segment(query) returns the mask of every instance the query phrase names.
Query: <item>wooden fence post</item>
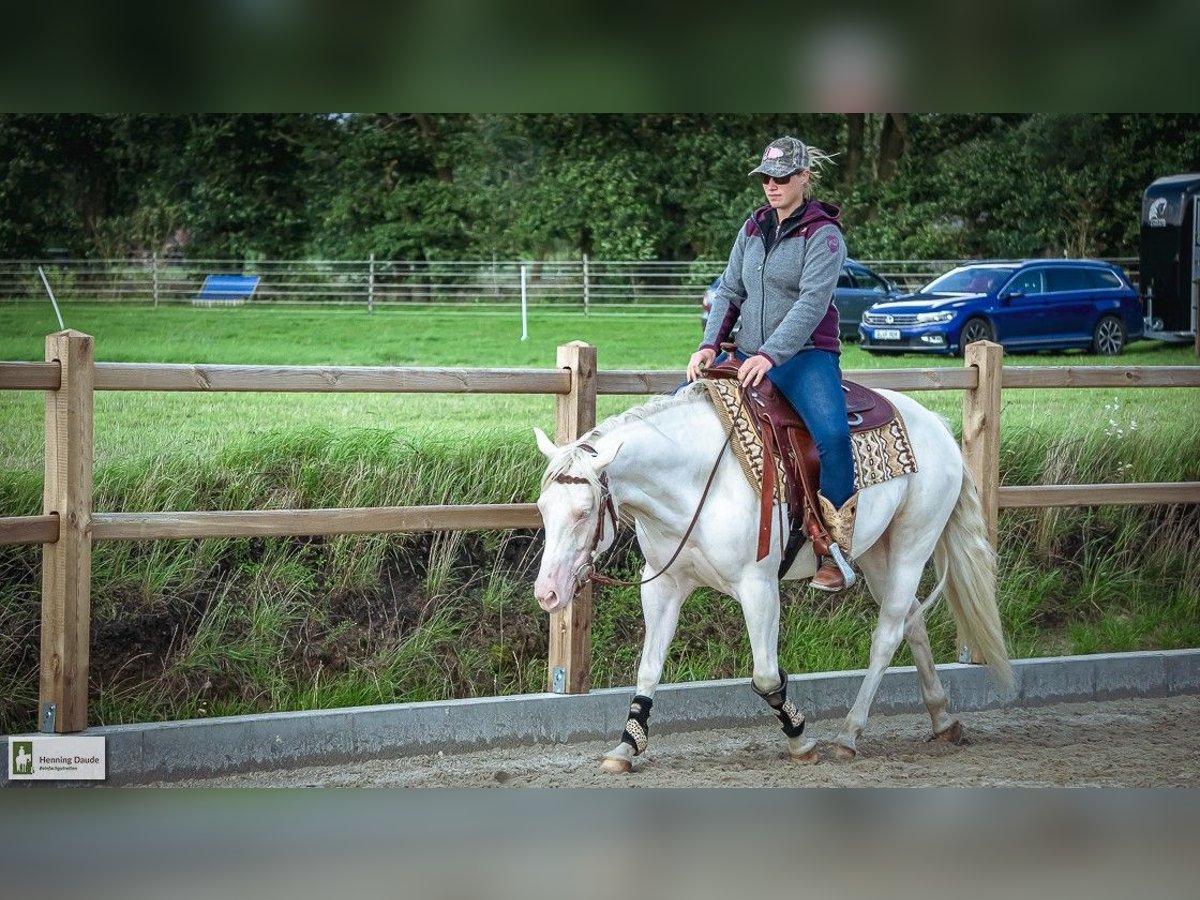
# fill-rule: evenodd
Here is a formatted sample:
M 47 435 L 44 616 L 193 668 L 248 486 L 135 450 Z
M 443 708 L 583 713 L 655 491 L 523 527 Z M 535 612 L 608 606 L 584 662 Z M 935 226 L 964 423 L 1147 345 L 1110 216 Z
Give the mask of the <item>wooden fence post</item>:
M 987 341 L 980 341 L 968 345 L 965 352 L 965 367 L 978 369 L 978 383 L 976 389 L 964 391 L 962 439 L 964 456 L 978 486 L 988 529 L 989 540 L 994 549 L 997 544 L 1001 391 L 1003 363 L 1003 348 L 998 344 Z
M 93 403 L 94 361 L 92 337 L 70 329 L 47 336 L 45 359 L 60 363 L 61 379 L 59 390 L 45 393 L 45 469 L 43 513 L 58 516 L 58 540 L 43 544 L 43 581 L 39 699 L 39 729 L 44 732 L 59 733 L 77 732 L 87 728 L 89 672 L 92 485 L 93 481 Z
M 590 688 L 590 631 L 593 614 L 591 584 L 583 585 L 569 606 L 550 615 L 548 690 L 558 693 L 587 693 Z M 596 421 L 596 349 L 583 342 L 575 341 L 557 348 L 557 366 L 572 371 L 571 393 L 556 396 L 556 443 L 562 444 L 575 441 L 593 427 Z
M 978 486 L 989 541 L 994 551 L 998 547 L 999 469 L 1001 395 L 1003 371 L 1003 347 L 987 340 L 967 344 L 964 355 L 964 366 L 978 370 L 978 386 L 964 392 L 962 439 L 964 458 Z M 969 662 L 980 664 L 986 662 L 972 653 Z M 965 646 L 960 635 L 957 645 L 961 652 Z M 996 593 L 995 574 L 993 570 L 992 595 Z M 962 662 L 969 660 L 960 656 Z

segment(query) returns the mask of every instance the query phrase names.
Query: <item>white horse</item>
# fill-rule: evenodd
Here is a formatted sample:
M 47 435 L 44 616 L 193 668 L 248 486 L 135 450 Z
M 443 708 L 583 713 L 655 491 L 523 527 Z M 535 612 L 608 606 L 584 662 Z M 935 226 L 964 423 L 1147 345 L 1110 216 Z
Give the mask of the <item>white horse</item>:
M 538 447 L 548 459 L 538 503 L 545 527 L 545 545 L 534 594 L 546 612 L 565 607 L 591 573 L 597 556 L 614 542 L 618 517 L 633 522 L 646 563 L 641 590 L 645 635 L 630 716 L 620 742 L 604 757 L 603 768 L 625 773 L 647 744 L 649 712 L 684 600 L 702 584 L 732 596 L 742 606 L 753 656 L 752 686 L 780 717 L 791 758 L 808 763 L 818 760 L 817 741 L 803 739 L 804 717 L 786 697 L 787 675 L 778 665 L 780 530 L 789 526 L 776 515 L 770 553 L 757 563 L 758 497 L 726 443 L 726 433 L 702 386 L 694 385 L 672 396 L 658 398 L 606 421 L 574 443 L 558 448 L 536 427 Z M 919 470 L 861 490 L 851 551 L 881 609 L 872 638 L 869 668 L 833 748 L 838 759 L 852 759 L 876 691 L 902 637 L 908 639 L 935 738 L 959 742 L 962 726 L 950 712 L 933 660 L 923 615 L 944 592 L 964 642 L 985 660 L 999 683 L 1010 686 L 1012 676 L 992 587 L 995 565 L 978 494 L 960 449 L 943 419 L 904 395 L 883 391 L 903 418 Z M 811 578 L 818 563 L 810 544 L 804 546 L 785 578 Z M 919 580 L 931 555 L 940 582 L 923 604 L 916 597 Z M 692 521 L 711 473 L 711 487 L 697 520 Z

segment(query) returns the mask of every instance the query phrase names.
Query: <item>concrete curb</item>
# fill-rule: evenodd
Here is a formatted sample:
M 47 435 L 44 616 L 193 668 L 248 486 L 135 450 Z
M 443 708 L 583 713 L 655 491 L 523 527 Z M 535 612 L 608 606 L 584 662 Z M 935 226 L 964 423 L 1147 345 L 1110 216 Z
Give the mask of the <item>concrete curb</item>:
M 631 688 L 597 690 L 585 695 L 529 694 L 515 696 L 256 715 L 92 728 L 82 734 L 106 737 L 108 785 L 114 786 L 269 769 L 341 763 L 370 758 L 399 757 L 439 751 L 456 752 L 539 743 L 561 743 L 619 737 L 633 692 Z M 1200 693 L 1200 649 L 1015 660 L 1015 697 L 1001 694 L 980 666 L 949 664 L 937 667 L 954 711 L 966 712 L 1005 706 L 1038 706 L 1055 703 Z M 770 712 L 743 679 L 662 685 L 657 693 L 651 724 L 656 733 L 683 732 L 762 721 Z M 790 676 L 789 696 L 811 721 L 844 717 L 866 670 Z M 914 667 L 892 667 L 885 673 L 871 715 L 923 712 Z

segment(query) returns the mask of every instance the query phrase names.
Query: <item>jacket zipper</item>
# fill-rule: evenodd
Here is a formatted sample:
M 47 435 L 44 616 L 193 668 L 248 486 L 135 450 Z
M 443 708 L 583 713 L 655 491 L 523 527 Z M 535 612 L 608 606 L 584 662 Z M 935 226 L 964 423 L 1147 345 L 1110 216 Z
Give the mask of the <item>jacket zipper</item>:
M 783 238 L 783 223 L 777 223 L 777 232 L 769 248 L 767 247 L 765 235 L 761 237 L 764 245 L 764 260 L 760 270 L 760 346 L 766 343 L 767 338 L 765 331 L 766 300 L 765 295 L 765 272 L 770 252 L 774 251 Z M 797 223 L 795 227 L 799 228 L 801 224 Z

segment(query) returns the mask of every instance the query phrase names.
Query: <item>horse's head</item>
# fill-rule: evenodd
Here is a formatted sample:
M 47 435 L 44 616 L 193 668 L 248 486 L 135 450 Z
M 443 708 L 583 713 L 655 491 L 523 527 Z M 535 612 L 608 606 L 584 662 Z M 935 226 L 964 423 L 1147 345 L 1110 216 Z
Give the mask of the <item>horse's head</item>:
M 616 532 L 616 515 L 604 471 L 620 448 L 619 443 L 602 452 L 581 441 L 559 448 L 539 429 L 535 428 L 538 446 L 548 460 L 538 504 L 544 525 L 545 545 L 534 593 L 541 607 L 548 612 L 567 606 L 590 574 L 595 556 L 612 545 Z

